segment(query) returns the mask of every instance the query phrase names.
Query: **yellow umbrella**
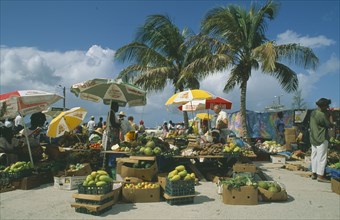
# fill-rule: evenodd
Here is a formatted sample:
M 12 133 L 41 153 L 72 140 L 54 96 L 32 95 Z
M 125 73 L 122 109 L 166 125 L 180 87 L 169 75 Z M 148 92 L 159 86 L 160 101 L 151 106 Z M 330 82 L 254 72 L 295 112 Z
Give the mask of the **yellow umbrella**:
M 87 113 L 87 111 L 83 108 L 79 107 L 75 107 L 67 111 L 62 112 L 55 118 L 50 122 L 47 132 L 47 136 L 52 137 L 58 137 L 63 136 L 65 132 L 69 132 L 75 129 L 84 119 Z
M 201 99 L 206 99 L 204 100 L 211 99 L 215 96 L 210 93 L 204 90 L 194 89 L 196 90 L 189 90 L 180 92 L 175 94 L 169 98 L 165 104 L 165 105 L 176 104 L 184 104 L 194 100 Z
M 200 113 L 196 114 L 196 116 L 197 117 L 203 120 L 205 119 L 209 120 L 213 118 L 213 115 L 206 113 Z

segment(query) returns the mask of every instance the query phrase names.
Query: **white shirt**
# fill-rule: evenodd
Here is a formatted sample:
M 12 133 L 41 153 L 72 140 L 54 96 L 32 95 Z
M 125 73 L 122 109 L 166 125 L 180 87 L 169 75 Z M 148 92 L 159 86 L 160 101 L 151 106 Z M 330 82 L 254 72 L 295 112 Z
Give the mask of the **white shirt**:
M 18 125 L 24 126 L 23 118 L 19 115 L 17 115 L 15 119 L 15 127 L 20 126 Z
M 90 120 L 87 124 L 88 131 L 91 133 L 94 129 L 96 124 L 94 120 Z
M 219 121 L 224 121 L 222 120 L 227 119 L 227 113 L 221 110 L 218 114 L 216 121 L 216 124 L 217 126 Z

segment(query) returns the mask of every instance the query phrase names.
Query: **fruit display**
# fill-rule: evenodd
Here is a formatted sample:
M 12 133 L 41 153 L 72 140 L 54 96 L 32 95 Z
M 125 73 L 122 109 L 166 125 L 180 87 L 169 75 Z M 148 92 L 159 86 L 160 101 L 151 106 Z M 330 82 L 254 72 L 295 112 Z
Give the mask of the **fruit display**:
M 219 143 L 215 144 L 210 143 L 206 143 L 206 144 L 202 146 L 196 145 L 188 146 L 188 148 L 182 150 L 181 153 L 182 156 L 196 156 L 203 155 L 201 156 L 208 155 L 221 155 L 223 152 L 223 144 Z
M 69 169 L 66 171 L 77 171 L 83 168 L 84 168 L 84 164 L 77 163 L 76 165 L 72 164 L 69 165 Z
M 82 184 L 84 186 L 103 186 L 112 183 L 113 179 L 109 176 L 107 172 L 103 170 L 96 170 L 98 171 L 93 171 L 91 174 L 87 175 L 86 179 L 85 180 Z
M 263 143 L 259 142 L 255 144 L 255 148 L 256 146 L 258 149 L 268 153 L 273 153 L 273 154 L 285 151 L 284 147 L 276 142 L 277 141 L 264 141 Z
M 31 162 L 29 162 L 19 161 L 9 166 L 7 166 L 4 170 L 0 171 L 1 172 L 15 173 L 21 171 L 25 170 L 29 170 L 33 168 L 31 164 Z
M 171 156 L 178 155 L 179 151 L 170 147 L 169 143 L 166 142 L 160 139 L 155 137 L 141 136 L 136 141 L 128 142 L 121 142 L 118 146 L 118 144 L 112 146 L 111 151 L 124 152 L 131 155 L 153 156 L 162 155 L 167 156 Z
M 176 181 L 180 180 L 189 181 L 194 181 L 195 179 L 195 174 L 193 173 L 188 173 L 184 165 L 178 165 L 173 171 L 169 172 L 168 176 L 167 176 L 170 181 Z
M 242 149 L 233 142 L 231 142 L 225 145 L 224 146 L 223 152 L 228 153 L 239 153 L 241 150 Z
M 151 189 L 158 188 L 161 186 L 157 183 L 147 182 L 142 182 L 138 183 L 126 183 L 124 186 L 124 188 L 135 189 Z
M 257 187 L 257 182 L 255 181 L 251 178 L 247 176 L 243 176 L 239 175 L 241 176 L 237 176 L 229 180 L 223 180 L 222 179 L 221 184 L 224 184 L 228 186 L 228 189 L 237 189 L 241 187 L 242 186 L 252 186 Z

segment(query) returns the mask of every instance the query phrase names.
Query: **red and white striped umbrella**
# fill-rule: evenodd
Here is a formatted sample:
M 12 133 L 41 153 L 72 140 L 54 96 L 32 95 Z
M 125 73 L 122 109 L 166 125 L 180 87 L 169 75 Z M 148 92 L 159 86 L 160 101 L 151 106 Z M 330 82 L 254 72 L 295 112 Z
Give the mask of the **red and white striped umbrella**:
M 23 116 L 31 114 L 45 110 L 52 104 L 58 101 L 63 98 L 63 97 L 55 93 L 51 93 L 43 91 L 35 90 L 20 90 L 2 94 L 0 94 L 0 119 L 11 118 L 15 118 L 18 113 Z

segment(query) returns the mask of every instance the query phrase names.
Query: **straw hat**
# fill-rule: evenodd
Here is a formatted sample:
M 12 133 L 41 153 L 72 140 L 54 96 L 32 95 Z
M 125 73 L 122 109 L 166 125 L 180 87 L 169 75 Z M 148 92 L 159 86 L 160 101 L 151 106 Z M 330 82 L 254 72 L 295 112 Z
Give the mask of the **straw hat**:
M 126 117 L 125 113 L 122 111 L 120 113 L 119 111 L 119 116 L 121 116 Z
M 99 134 L 103 134 L 103 132 L 102 128 L 97 128 L 94 132 L 98 133 Z

